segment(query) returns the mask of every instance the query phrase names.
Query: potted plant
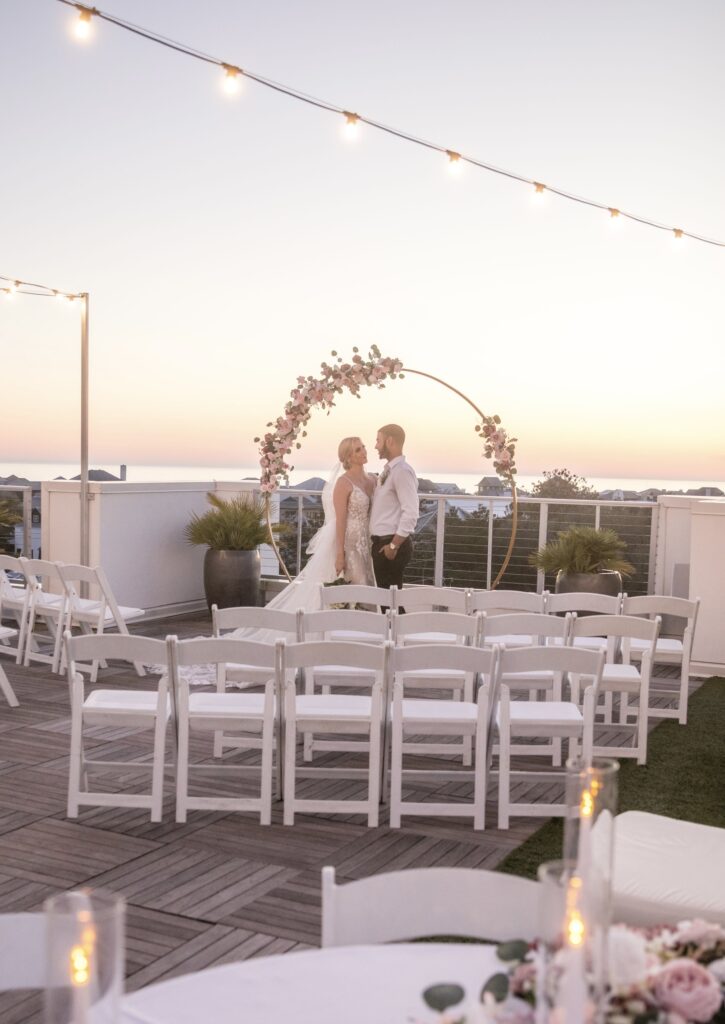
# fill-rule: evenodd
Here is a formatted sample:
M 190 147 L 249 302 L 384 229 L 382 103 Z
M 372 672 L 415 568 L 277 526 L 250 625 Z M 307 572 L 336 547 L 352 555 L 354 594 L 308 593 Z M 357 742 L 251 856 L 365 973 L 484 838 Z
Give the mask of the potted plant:
M 204 590 L 209 609 L 214 604 L 221 608 L 247 605 L 258 606 L 260 591 L 261 561 L 258 547 L 268 538 L 264 503 L 257 497 L 247 494 L 224 499 L 213 493 L 207 493 L 207 499 L 211 507 L 201 515 L 194 513 L 185 530 L 187 540 L 194 545 L 206 545 L 208 549 L 204 561 Z
M 9 532 L 11 527 L 20 522 L 22 518 L 18 513 L 14 503 L 8 500 L 0 500 L 0 553 L 4 552 L 3 543 L 9 540 L 10 535 Z
M 623 556 L 627 545 L 614 530 L 577 526 L 559 533 L 556 538 L 531 556 L 531 563 L 545 572 L 557 572 L 555 589 L 557 593 L 580 592 L 592 592 L 616 595 L 622 591 L 622 577 L 632 575 L 635 571 L 633 565 Z

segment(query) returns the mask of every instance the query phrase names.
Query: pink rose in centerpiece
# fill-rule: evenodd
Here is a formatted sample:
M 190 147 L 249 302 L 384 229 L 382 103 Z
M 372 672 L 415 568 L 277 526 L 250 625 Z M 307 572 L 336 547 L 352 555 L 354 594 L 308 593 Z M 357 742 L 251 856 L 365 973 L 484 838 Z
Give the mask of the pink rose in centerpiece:
M 720 925 L 699 919 L 695 919 L 691 921 L 684 921 L 679 924 L 674 935 L 675 941 L 686 944 L 693 944 L 703 947 L 713 946 L 719 941 L 725 939 L 725 932 Z
M 722 1005 L 722 994 L 720 986 L 716 980 L 705 967 L 695 961 L 684 958 L 677 958 L 666 964 L 654 979 L 654 990 L 657 1001 L 663 1009 L 670 1010 L 697 1024 L 707 1024 Z

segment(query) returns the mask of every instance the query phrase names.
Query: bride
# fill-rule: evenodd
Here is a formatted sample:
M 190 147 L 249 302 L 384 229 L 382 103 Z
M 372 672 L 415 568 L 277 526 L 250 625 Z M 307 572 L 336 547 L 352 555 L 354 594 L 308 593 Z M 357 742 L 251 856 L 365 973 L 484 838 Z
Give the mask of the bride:
M 306 550 L 311 556 L 304 568 L 292 582 L 267 604 L 267 608 L 294 612 L 300 607 L 309 612 L 321 608 L 320 585 L 334 582 L 341 577 L 349 583 L 375 586 L 370 544 L 369 525 L 370 508 L 377 478 L 366 471 L 367 455 L 365 445 L 359 437 L 345 437 L 338 446 L 338 461 L 322 492 L 322 504 L 325 518 L 324 524 L 311 540 Z

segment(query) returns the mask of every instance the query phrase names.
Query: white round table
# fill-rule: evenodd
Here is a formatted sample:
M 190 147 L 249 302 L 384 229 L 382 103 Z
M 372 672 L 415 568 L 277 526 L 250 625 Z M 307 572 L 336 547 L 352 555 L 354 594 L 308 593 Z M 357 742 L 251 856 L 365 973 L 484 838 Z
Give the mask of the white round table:
M 420 997 L 426 987 L 441 982 L 459 983 L 466 991 L 466 1001 L 478 1002 L 481 989 L 488 978 L 502 968 L 491 945 L 453 943 L 420 943 L 372 946 L 352 946 L 300 952 L 232 963 L 156 984 L 124 997 L 121 1024 L 283 1024 L 288 1021 L 297 1024 L 407 1024 L 412 1020 L 431 1021 L 435 1016 Z

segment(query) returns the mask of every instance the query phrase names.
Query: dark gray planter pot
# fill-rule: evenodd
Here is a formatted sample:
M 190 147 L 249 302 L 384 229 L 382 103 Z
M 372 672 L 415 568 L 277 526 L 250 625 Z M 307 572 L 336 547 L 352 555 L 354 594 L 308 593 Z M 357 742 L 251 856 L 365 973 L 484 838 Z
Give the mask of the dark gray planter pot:
M 257 549 L 249 551 L 207 549 L 204 561 L 204 588 L 209 610 L 214 603 L 220 608 L 244 606 L 258 606 L 260 594 L 261 556 Z
M 556 578 L 555 593 L 593 593 L 616 596 L 623 590 L 621 573 L 610 570 L 597 573 L 567 573 L 559 571 Z

